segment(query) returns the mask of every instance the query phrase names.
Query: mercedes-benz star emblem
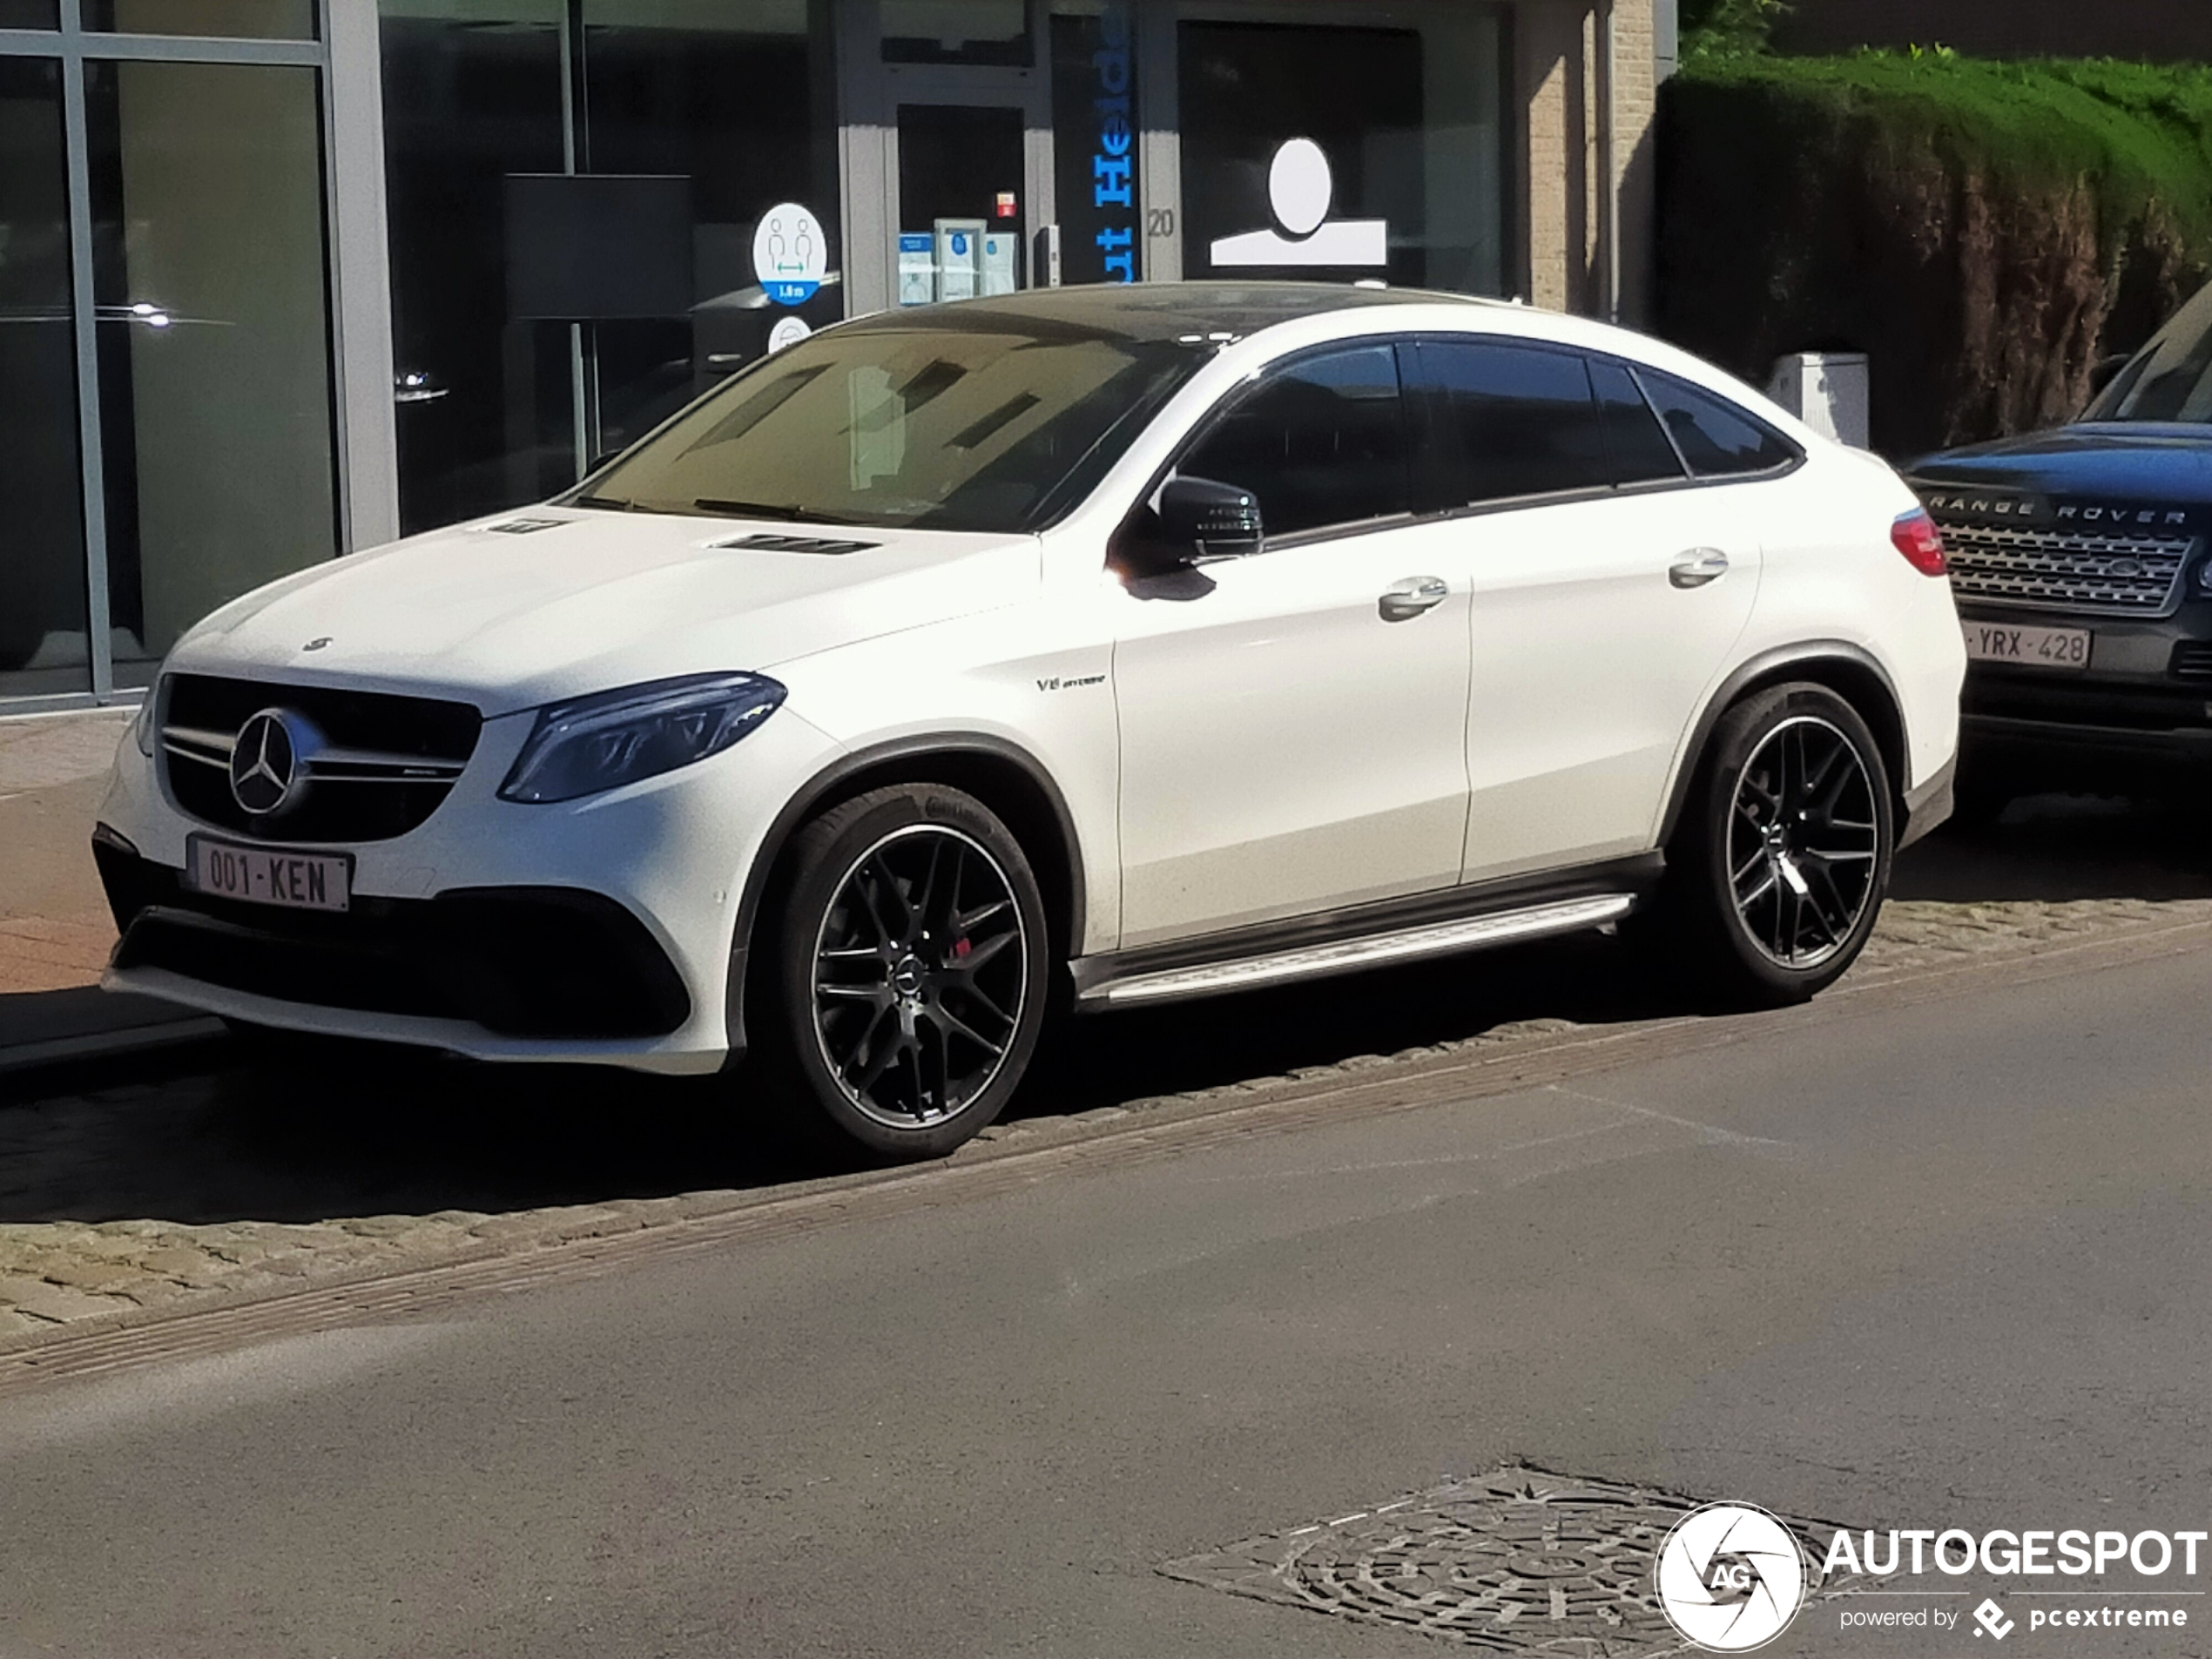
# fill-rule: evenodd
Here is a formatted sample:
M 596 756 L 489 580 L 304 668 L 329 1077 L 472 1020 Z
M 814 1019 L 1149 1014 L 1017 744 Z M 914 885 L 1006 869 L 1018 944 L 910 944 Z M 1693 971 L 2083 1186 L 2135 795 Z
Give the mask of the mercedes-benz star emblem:
M 296 718 L 280 709 L 267 709 L 252 715 L 240 728 L 234 741 L 229 768 L 231 790 L 239 807 L 255 818 L 269 816 L 296 802 L 304 789 L 300 733 L 295 730 Z

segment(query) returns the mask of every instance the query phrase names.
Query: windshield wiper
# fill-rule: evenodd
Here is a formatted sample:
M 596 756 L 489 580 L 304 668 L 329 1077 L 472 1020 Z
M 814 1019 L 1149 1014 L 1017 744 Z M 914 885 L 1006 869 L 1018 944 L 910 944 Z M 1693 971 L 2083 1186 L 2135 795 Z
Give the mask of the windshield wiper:
M 692 504 L 701 511 L 728 516 L 852 527 L 859 521 L 792 504 L 767 503 L 718 498 L 698 498 Z
M 664 516 L 680 516 L 680 509 L 669 507 L 652 505 L 633 499 L 593 495 L 570 497 L 567 504 L 577 506 L 634 513 Z

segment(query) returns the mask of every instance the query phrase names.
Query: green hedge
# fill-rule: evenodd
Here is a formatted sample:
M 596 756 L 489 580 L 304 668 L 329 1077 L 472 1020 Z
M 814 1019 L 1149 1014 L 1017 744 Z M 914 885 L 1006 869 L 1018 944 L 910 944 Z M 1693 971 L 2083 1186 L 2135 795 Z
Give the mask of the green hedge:
M 1714 51 L 1696 56 L 1664 91 L 1658 136 L 1658 328 L 1669 337 L 1762 384 L 1776 356 L 1804 349 L 1864 349 L 1873 356 L 1875 444 L 1895 455 L 2035 428 L 2071 416 L 2087 397 L 2089 370 L 2107 353 L 2134 348 L 2212 272 L 2212 68 L 2144 66 L 2108 61 L 1984 62 L 1939 51 L 1803 59 Z

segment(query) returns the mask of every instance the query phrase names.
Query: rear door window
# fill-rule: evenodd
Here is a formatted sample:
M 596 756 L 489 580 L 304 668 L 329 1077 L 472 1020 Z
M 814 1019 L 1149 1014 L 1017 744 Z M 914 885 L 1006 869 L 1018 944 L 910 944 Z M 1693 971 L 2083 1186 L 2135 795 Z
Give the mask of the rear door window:
M 1413 349 L 1417 401 L 1422 412 L 1423 441 L 1418 473 L 1417 509 L 1424 513 L 1445 512 L 1487 502 L 1610 488 L 1614 478 L 1604 424 L 1593 394 L 1589 368 L 1580 353 L 1487 340 L 1420 340 Z
M 1779 470 L 1802 457 L 1795 445 L 1748 412 L 1718 396 L 1663 373 L 1639 366 L 1635 374 L 1694 475 L 1702 478 L 1743 476 Z
M 1594 360 L 1590 373 L 1602 414 L 1611 460 L 1613 482 L 1623 486 L 1682 480 L 1685 475 L 1684 464 L 1630 371 L 1622 363 L 1606 360 Z

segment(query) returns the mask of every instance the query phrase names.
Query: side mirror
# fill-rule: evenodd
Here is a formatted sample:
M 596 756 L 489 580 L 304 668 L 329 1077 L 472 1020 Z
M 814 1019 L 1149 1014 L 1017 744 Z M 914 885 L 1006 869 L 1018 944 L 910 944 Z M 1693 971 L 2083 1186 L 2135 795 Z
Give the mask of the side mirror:
M 1186 556 L 1236 555 L 1257 551 L 1264 542 L 1264 521 L 1260 503 L 1251 493 L 1240 487 L 1200 477 L 1183 476 L 1170 481 L 1161 491 L 1157 509 L 1162 543 Z
M 2121 353 L 2101 357 L 2089 370 L 2088 382 L 2092 396 L 2101 394 L 2132 361 L 2132 354 Z

